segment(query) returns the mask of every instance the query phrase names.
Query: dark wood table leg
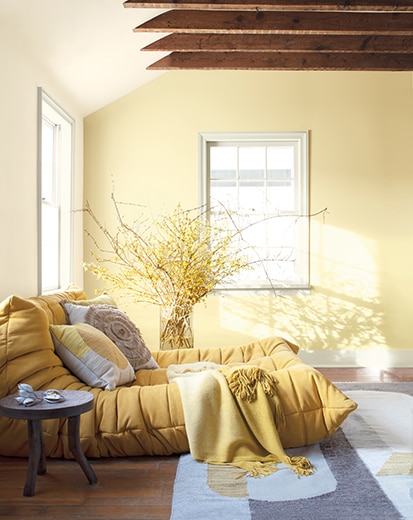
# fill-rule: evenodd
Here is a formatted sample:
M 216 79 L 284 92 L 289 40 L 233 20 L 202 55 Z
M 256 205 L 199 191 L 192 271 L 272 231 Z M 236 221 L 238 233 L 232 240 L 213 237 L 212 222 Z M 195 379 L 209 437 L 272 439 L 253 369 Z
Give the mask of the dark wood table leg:
M 80 465 L 90 484 L 96 484 L 98 480 L 94 471 L 90 465 L 87 459 L 82 450 L 80 443 L 79 429 L 80 425 L 80 416 L 68 417 L 68 436 L 69 448 L 79 465 Z
M 28 420 L 28 446 L 29 452 L 27 476 L 23 492 L 23 496 L 33 496 L 35 491 L 36 475 L 39 474 L 44 474 L 46 471 L 46 460 L 44 446 L 44 441 L 41 423 L 41 420 Z

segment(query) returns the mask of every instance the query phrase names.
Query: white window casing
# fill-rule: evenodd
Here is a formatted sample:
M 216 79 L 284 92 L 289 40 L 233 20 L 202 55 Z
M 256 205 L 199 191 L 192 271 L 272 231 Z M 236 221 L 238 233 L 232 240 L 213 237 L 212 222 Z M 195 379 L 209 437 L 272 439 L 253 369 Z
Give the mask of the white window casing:
M 74 120 L 40 87 L 38 93 L 38 225 L 39 232 L 38 243 L 38 278 L 39 294 L 65 287 L 73 281 L 73 180 L 74 158 Z
M 214 218 L 215 208 L 223 208 L 231 213 L 238 229 L 243 229 L 239 246 L 245 248 L 251 260 L 252 269 L 242 271 L 226 289 L 308 289 L 310 284 L 309 277 L 309 184 L 308 131 L 291 132 L 237 133 L 217 132 L 199 133 L 199 176 L 200 204 L 209 210 L 210 218 Z

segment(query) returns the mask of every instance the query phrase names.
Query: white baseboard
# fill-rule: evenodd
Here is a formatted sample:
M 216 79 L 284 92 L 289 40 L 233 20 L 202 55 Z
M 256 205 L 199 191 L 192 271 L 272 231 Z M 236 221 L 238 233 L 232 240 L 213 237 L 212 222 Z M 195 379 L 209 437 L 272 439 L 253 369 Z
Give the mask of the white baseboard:
M 372 349 L 370 350 L 299 350 L 299 356 L 306 364 L 316 367 L 364 367 L 387 368 L 406 368 L 413 367 L 413 349 L 398 350 Z

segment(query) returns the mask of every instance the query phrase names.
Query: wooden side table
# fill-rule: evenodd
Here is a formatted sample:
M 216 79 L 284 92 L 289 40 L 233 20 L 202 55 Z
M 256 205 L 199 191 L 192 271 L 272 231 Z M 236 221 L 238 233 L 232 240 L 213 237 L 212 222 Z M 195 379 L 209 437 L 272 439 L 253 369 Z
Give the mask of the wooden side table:
M 41 420 L 45 419 L 68 418 L 68 439 L 69 449 L 82 469 L 90 484 L 96 484 L 98 480 L 93 469 L 90 465 L 81 448 L 79 435 L 80 415 L 92 409 L 94 405 L 92 393 L 75 390 L 61 390 L 60 392 L 66 400 L 60 402 L 50 403 L 44 400 L 30 408 L 16 402 L 17 394 L 7 396 L 0 400 L 0 414 L 10 418 L 27 420 L 28 426 L 28 445 L 29 449 L 28 468 L 23 494 L 25 496 L 34 496 L 36 475 L 46 473 L 46 463 L 45 448 Z M 37 396 L 43 396 L 43 391 L 37 391 Z

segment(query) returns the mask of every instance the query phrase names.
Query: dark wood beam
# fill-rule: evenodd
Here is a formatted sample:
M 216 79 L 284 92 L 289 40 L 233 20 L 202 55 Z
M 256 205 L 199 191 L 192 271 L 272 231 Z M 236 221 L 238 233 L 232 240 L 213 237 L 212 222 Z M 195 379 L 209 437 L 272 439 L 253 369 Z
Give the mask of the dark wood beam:
M 379 36 L 345 35 L 341 36 L 333 35 L 279 35 L 259 34 L 255 35 L 249 34 L 171 34 L 152 43 L 143 48 L 144 51 L 160 51 L 164 52 L 179 51 L 183 52 L 194 51 L 249 51 L 272 52 L 276 51 L 291 52 L 309 51 L 326 52 L 350 52 L 413 53 L 413 36 Z
M 145 22 L 134 29 L 135 32 L 194 33 L 288 34 L 350 34 L 395 35 L 413 35 L 413 13 L 371 13 L 349 12 L 316 12 L 312 11 L 298 12 L 286 12 L 264 11 L 253 12 L 247 11 L 198 11 L 182 9 L 167 11 Z
M 287 53 L 277 52 L 273 53 L 267 52 L 262 53 L 256 52 L 174 52 L 146 68 L 150 70 L 249 70 L 314 70 L 369 71 L 413 71 L 413 54 L 400 54 L 352 53 L 345 54 L 335 53 Z
M 340 0 L 259 0 L 255 2 L 252 0 L 155 0 L 151 1 L 143 0 L 127 0 L 123 5 L 127 8 L 184 9 L 204 10 L 208 9 L 245 10 L 254 10 L 258 9 L 266 11 L 274 10 L 279 11 L 321 10 L 346 11 L 413 11 L 413 0 Z

